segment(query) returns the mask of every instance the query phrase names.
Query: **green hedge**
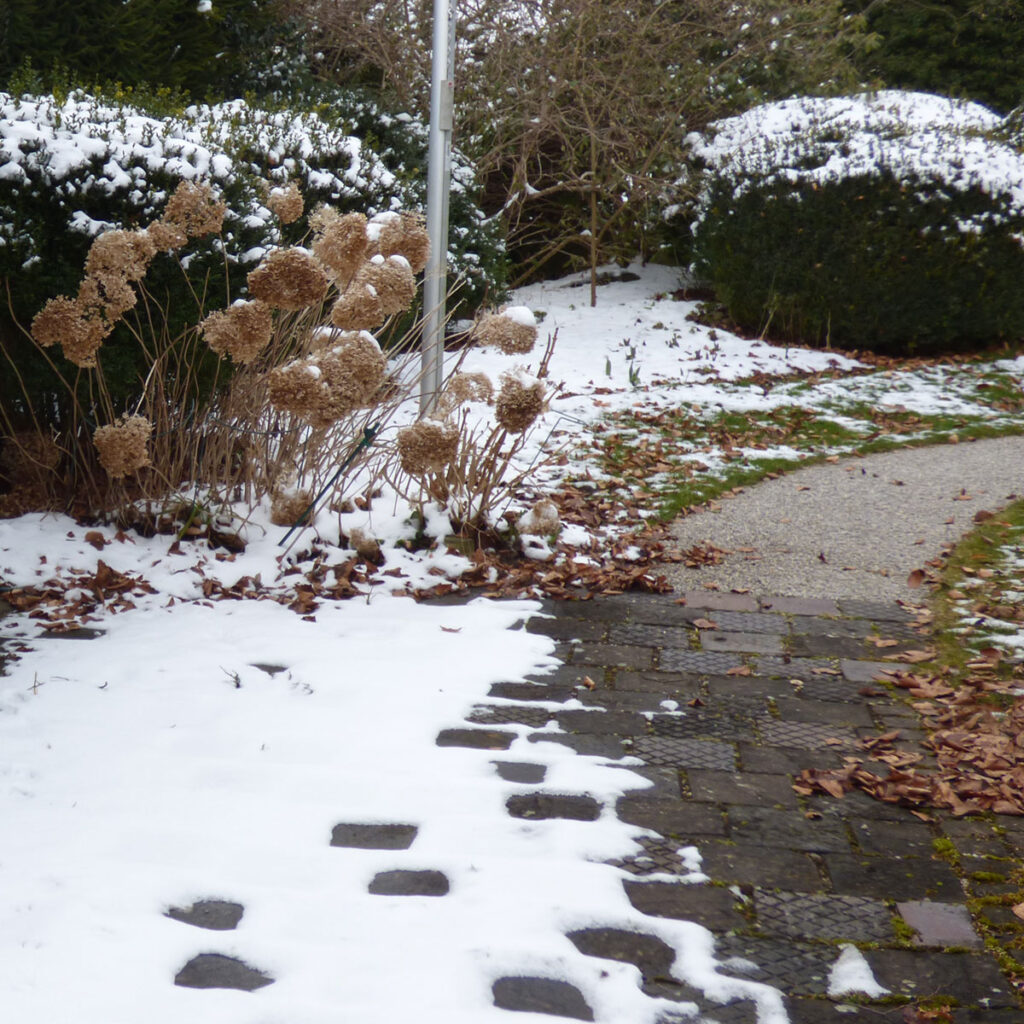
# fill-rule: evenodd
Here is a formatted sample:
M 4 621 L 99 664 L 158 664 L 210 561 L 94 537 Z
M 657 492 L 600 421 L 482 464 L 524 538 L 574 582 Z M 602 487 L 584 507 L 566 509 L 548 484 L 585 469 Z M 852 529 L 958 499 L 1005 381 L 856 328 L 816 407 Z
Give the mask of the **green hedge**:
M 733 319 L 743 327 L 781 339 L 898 354 L 973 348 L 1024 336 L 1024 160 L 1018 147 L 997 138 L 1001 119 L 982 107 L 921 94 L 885 92 L 837 99 L 799 99 L 758 107 L 742 116 L 713 124 L 705 135 L 689 137 L 690 150 L 701 169 L 702 185 L 693 235 L 695 273 L 712 284 Z

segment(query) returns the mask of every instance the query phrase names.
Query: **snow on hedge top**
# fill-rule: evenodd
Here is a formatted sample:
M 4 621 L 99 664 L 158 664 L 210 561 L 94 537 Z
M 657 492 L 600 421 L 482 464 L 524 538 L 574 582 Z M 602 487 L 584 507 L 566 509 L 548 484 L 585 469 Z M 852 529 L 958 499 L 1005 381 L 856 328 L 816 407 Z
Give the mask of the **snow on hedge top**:
M 960 193 L 978 189 L 1009 204 L 1011 213 L 1024 213 L 1024 158 L 1015 147 L 993 137 L 1003 126 L 1002 118 L 978 104 L 921 93 L 889 90 L 836 98 L 797 98 L 759 106 L 739 116 L 712 123 L 704 134 L 692 133 L 684 140 L 694 156 L 715 174 L 733 182 L 736 196 L 754 185 L 789 181 L 795 188 L 832 183 L 852 177 L 890 174 L 900 181 L 934 182 Z

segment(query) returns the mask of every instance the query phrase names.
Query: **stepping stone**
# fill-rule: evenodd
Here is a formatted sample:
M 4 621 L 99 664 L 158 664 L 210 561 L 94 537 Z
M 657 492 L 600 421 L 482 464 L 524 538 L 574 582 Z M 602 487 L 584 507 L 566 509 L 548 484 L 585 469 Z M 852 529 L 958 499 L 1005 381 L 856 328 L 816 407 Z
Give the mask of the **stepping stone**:
M 341 823 L 333 827 L 330 845 L 334 847 L 385 850 L 400 850 L 410 848 L 418 833 L 418 826 L 403 824 L 373 824 Z
M 658 977 L 671 977 L 671 968 L 675 958 L 675 951 L 661 939 L 653 935 L 612 928 L 590 928 L 568 933 L 567 937 L 582 954 L 634 964 L 645 978 Z
M 495 981 L 492 987 L 493 1003 L 498 1008 L 515 1011 L 539 1013 L 586 1021 L 594 1021 L 594 1015 L 579 989 L 567 982 L 553 979 L 534 977 L 504 977 Z
M 198 989 L 223 988 L 247 991 L 253 991 L 273 983 L 274 979 L 238 959 L 219 954 L 205 953 L 193 958 L 179 971 L 174 980 L 175 985 Z
M 506 807 L 511 817 L 533 819 L 565 819 L 585 821 L 593 821 L 601 816 L 601 804 L 590 796 L 532 793 L 512 796 L 506 802 Z
M 453 728 L 442 730 L 436 738 L 436 745 L 443 747 L 460 747 L 476 749 L 486 749 L 507 750 L 516 737 L 515 733 L 498 730 L 484 729 Z
M 171 907 L 165 912 L 165 916 L 177 921 L 198 927 L 213 930 L 231 930 L 236 928 L 244 913 L 244 907 L 239 903 L 217 900 L 201 900 L 188 907 Z
M 371 882 L 368 889 L 369 893 L 377 895 L 426 896 L 434 897 L 447 895 L 450 888 L 449 880 L 442 872 L 434 870 L 404 870 L 400 869 L 377 873 Z
M 506 781 L 529 784 L 537 784 L 544 780 L 547 770 L 546 766 L 542 765 L 524 762 L 515 762 L 497 761 L 494 762 L 498 775 Z

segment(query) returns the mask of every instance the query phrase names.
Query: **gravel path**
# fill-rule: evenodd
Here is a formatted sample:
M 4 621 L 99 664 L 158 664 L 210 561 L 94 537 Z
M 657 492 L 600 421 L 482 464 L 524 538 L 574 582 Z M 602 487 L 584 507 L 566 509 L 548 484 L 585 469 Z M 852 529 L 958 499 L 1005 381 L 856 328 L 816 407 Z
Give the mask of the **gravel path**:
M 902 450 L 814 466 L 757 485 L 722 503 L 720 512 L 701 511 L 677 520 L 671 534 L 683 550 L 708 543 L 731 552 L 721 563 L 696 569 L 670 565 L 668 577 L 679 591 L 692 590 L 711 580 L 723 589 L 748 588 L 754 595 L 775 594 L 813 598 L 858 598 L 868 600 L 914 600 L 921 594 L 906 585 L 909 573 L 937 556 L 944 543 L 956 540 L 972 528 L 974 517 L 981 510 L 996 511 L 1024 492 L 1024 437 L 1008 437 L 960 444 Z

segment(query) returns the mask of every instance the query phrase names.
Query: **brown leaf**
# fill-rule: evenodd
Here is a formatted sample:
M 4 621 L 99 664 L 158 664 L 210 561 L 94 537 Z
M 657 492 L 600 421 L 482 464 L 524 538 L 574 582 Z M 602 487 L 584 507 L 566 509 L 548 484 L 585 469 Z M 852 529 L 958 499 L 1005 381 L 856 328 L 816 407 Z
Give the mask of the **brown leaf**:
M 102 550 L 107 543 L 102 533 L 94 530 L 95 531 L 88 531 L 84 536 L 84 540 L 89 544 L 98 550 Z
M 1024 920 L 1024 902 L 1012 906 L 1011 909 L 1014 915 L 1023 920 Z
M 748 676 L 752 675 L 752 670 L 749 666 L 743 665 L 736 666 L 727 670 L 726 674 L 730 676 Z
M 920 569 L 915 569 L 908 575 L 907 584 L 911 589 L 918 589 L 927 577 L 924 571 Z
M 589 690 L 594 690 L 597 685 L 595 681 L 589 676 L 584 676 L 581 682 L 584 687 Z
M 699 630 L 714 630 L 719 628 L 717 623 L 712 620 L 702 617 L 693 621 L 693 625 Z
M 458 633 L 462 632 L 461 627 L 450 627 L 440 626 L 441 630 L 448 633 Z

